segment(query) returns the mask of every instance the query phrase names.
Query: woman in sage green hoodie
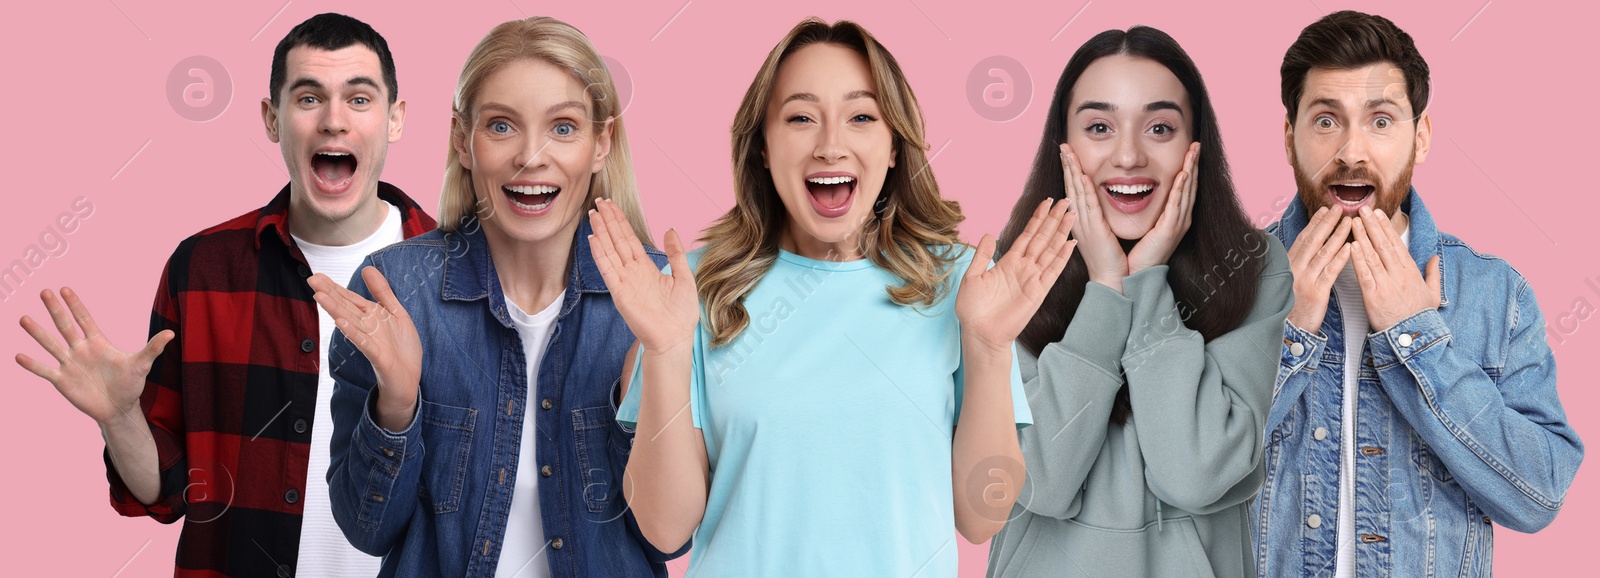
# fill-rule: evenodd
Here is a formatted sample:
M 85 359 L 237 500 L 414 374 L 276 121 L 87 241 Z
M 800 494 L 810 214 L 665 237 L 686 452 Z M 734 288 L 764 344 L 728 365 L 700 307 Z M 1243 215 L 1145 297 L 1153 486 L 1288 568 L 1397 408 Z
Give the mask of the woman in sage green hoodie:
M 1253 573 L 1246 504 L 1262 482 L 1262 424 L 1270 405 L 1284 319 L 1292 307 L 1292 279 L 1283 245 L 1251 225 L 1234 193 L 1213 109 L 1195 65 L 1171 37 L 1150 27 L 1102 32 L 1083 45 L 1069 61 L 1056 88 L 1032 174 L 1001 241 L 1002 250 L 1021 232 L 1033 207 L 1046 197 L 1067 199 L 1076 212 L 1077 253 L 1017 342 L 1025 390 L 1036 424 L 1019 432 L 1029 477 L 1003 530 L 993 539 L 989 576 L 1245 576 Z

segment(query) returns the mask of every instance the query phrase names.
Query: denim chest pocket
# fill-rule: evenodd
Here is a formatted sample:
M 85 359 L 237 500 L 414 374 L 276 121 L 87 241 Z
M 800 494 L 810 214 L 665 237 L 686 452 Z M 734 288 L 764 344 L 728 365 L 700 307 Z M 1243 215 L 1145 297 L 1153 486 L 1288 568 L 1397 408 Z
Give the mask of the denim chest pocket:
M 421 502 L 437 514 L 455 512 L 460 508 L 462 490 L 468 467 L 477 410 L 423 401 L 420 408 L 421 432 L 425 448 L 422 479 L 419 492 Z
M 1412 456 L 1414 464 L 1421 470 L 1441 482 L 1450 482 L 1454 479 L 1449 471 L 1431 450 L 1427 443 L 1413 430 L 1412 435 Z
M 571 414 L 578 468 L 582 485 L 582 498 L 589 512 L 598 513 L 605 511 L 613 494 L 617 491 L 614 481 L 616 477 L 609 459 L 609 449 L 615 421 L 615 413 L 608 405 L 571 410 Z

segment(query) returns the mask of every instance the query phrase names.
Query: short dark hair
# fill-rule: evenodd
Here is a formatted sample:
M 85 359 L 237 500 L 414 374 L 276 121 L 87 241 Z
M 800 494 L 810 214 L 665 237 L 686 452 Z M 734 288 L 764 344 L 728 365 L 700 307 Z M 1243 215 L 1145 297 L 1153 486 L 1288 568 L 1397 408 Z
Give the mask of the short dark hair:
M 1294 123 L 1308 72 L 1313 68 L 1352 69 L 1384 62 L 1393 64 L 1403 73 L 1407 96 L 1413 108 L 1413 120 L 1421 115 L 1428 103 L 1430 86 L 1428 65 L 1417 49 L 1411 36 L 1384 17 L 1346 10 L 1328 14 L 1305 28 L 1287 51 L 1280 69 L 1282 98 L 1290 124 Z
M 366 23 L 345 15 L 334 13 L 323 13 L 312 17 L 297 25 L 278 43 L 273 56 L 269 86 L 271 103 L 276 107 L 279 103 L 280 92 L 287 80 L 287 56 L 292 48 L 303 46 L 332 51 L 360 44 L 372 49 L 378 56 L 390 105 L 396 101 L 398 93 L 396 71 L 392 55 L 384 38 Z

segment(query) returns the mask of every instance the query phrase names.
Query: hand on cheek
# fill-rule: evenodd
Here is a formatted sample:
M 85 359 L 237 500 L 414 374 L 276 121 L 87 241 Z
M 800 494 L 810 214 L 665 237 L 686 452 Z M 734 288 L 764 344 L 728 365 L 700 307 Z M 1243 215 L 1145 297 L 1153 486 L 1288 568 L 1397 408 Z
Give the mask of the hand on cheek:
M 1190 227 L 1198 180 L 1197 167 L 1200 144 L 1196 141 L 1189 146 L 1182 169 L 1177 173 L 1158 219 L 1152 228 L 1134 247 L 1127 255 L 1129 275 L 1150 267 L 1166 264 Z
M 1122 279 L 1128 275 L 1128 259 L 1111 229 L 1099 201 L 1097 191 L 1085 174 L 1078 158 L 1067 143 L 1060 145 L 1066 198 L 1071 202 L 1070 209 L 1077 214 L 1071 236 L 1078 241 L 1077 250 L 1082 256 L 1089 273 L 1090 281 L 1102 284 L 1120 292 Z

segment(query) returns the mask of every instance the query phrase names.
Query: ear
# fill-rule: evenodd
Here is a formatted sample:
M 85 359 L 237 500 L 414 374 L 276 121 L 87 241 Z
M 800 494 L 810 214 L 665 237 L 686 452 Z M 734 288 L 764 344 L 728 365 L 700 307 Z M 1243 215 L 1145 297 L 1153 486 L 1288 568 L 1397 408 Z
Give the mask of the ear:
M 392 144 L 399 141 L 402 135 L 406 112 L 406 101 L 403 99 L 399 99 L 389 107 L 389 121 L 388 142 Z
M 467 142 L 467 128 L 462 126 L 458 115 L 452 114 L 450 127 L 451 143 L 457 153 L 458 164 L 467 171 L 473 170 L 473 158 Z
M 261 101 L 261 111 L 262 119 L 267 136 L 272 143 L 279 143 L 278 118 L 277 111 L 270 98 L 263 98 Z
M 613 128 L 615 117 L 609 117 L 601 123 L 601 128 L 598 133 L 595 148 L 595 154 L 592 165 L 591 173 L 598 173 L 604 168 L 604 164 L 608 156 L 613 144 Z
M 762 164 L 764 168 L 770 169 L 770 163 L 768 158 L 766 149 L 764 147 L 760 152 L 762 159 Z
M 1284 148 L 1286 161 L 1293 167 L 1294 136 L 1293 131 L 1294 128 L 1292 122 L 1286 118 L 1284 125 Z
M 891 155 L 888 164 L 888 168 L 895 168 L 897 161 L 899 147 L 897 146 L 891 145 Z
M 1414 164 L 1422 164 L 1425 160 L 1431 148 L 1431 115 L 1425 110 L 1416 122 L 1415 148 Z

